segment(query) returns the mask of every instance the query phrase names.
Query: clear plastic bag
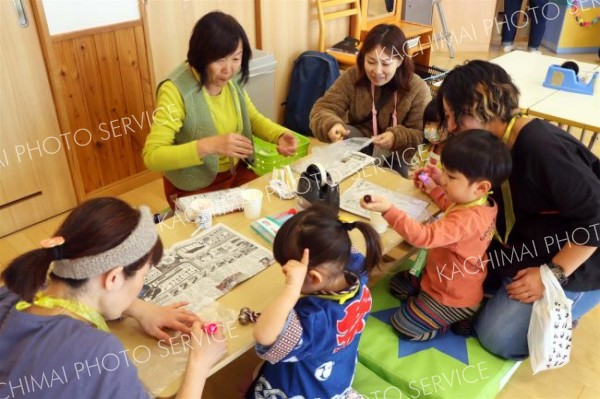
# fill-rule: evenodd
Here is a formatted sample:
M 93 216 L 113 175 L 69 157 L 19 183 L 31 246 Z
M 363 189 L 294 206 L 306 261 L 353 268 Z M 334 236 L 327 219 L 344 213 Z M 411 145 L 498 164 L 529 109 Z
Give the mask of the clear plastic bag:
M 354 137 L 323 146 L 313 147 L 311 155 L 294 164 L 293 168 L 298 174 L 305 170 L 310 164 L 319 163 L 326 169 L 334 168 L 336 163 L 342 160 L 352 152 L 358 151 L 372 143 L 373 139 L 371 138 L 359 137 Z
M 542 265 L 540 269 L 541 277 L 545 288 L 543 297 L 534 302 L 527 336 L 531 366 L 534 374 L 546 370 L 561 367 L 568 363 L 570 359 L 572 332 L 572 301 L 565 294 L 557 279 L 546 265 Z

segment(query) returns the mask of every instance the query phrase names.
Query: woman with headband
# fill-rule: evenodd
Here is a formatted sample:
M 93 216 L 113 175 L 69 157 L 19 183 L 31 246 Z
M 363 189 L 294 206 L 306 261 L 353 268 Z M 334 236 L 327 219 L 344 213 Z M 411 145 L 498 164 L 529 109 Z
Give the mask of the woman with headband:
M 127 352 L 117 338 L 110 334 L 106 321 L 128 316 L 135 318 L 147 333 L 160 339 L 170 339 L 163 329 L 168 328 L 191 334 L 196 338 L 189 341 L 192 346 L 180 396 L 200 398 L 209 369 L 226 353 L 226 343 L 201 337 L 201 323 L 197 316 L 182 309 L 183 303 L 163 307 L 137 300 L 146 272 L 162 258 L 163 247 L 147 206 L 138 210 L 115 198 L 98 198 L 83 203 L 73 210 L 59 228 L 55 237 L 42 241 L 42 248 L 27 252 L 12 261 L 1 276 L 6 286 L 0 289 L 0 398 L 27 396 L 50 398 L 92 397 L 97 398 L 144 398 L 149 396 L 137 376 L 137 370 L 126 356 Z

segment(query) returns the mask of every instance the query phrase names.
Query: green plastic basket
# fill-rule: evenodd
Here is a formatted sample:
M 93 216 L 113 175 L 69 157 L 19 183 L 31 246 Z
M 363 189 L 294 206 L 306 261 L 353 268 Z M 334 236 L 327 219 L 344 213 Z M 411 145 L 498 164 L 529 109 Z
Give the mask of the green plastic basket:
M 287 165 L 298 159 L 308 155 L 309 139 L 301 134 L 294 133 L 298 143 L 297 149 L 296 153 L 288 157 L 284 157 L 277 152 L 276 144 L 269 143 L 255 136 L 254 137 L 255 156 L 254 169 L 255 173 L 261 176 L 270 172 L 276 168 Z

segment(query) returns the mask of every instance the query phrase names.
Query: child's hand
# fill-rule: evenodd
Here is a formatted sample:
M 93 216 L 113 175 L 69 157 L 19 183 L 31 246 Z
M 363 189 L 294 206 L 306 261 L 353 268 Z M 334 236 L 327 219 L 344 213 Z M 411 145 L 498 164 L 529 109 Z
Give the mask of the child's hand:
M 290 260 L 283 266 L 282 270 L 286 278 L 286 285 L 299 288 L 303 286 L 306 276 L 308 268 L 309 260 L 309 250 L 305 249 L 303 253 L 303 257 L 300 261 Z
M 387 212 L 392 206 L 391 202 L 382 196 L 376 195 L 371 195 L 369 203 L 365 202 L 364 197 L 360 199 L 360 204 L 362 208 L 372 211 L 383 213 Z
M 419 175 L 418 179 L 420 180 L 421 184 L 420 189 L 424 192 L 429 195 L 438 185 L 433 181 L 433 178 L 429 177 L 429 175 L 425 173 L 423 173 Z
M 427 165 L 424 169 L 425 169 L 425 171 L 433 181 L 436 185 L 441 185 L 442 173 L 441 169 L 435 166 L 431 165 Z
M 412 175 L 413 182 L 415 186 L 425 192 L 423 181 L 418 177 L 423 173 L 429 176 L 433 181 L 436 185 L 441 185 L 441 180 L 442 174 L 441 170 L 437 167 L 432 165 L 428 165 L 423 168 L 421 168 L 415 171 L 413 177 Z

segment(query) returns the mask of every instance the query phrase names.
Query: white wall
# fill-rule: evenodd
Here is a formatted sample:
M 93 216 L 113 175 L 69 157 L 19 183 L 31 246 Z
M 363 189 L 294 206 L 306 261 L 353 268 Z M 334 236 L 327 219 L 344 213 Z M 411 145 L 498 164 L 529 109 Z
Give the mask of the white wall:
M 140 19 L 139 9 L 137 0 L 42 0 L 44 11 L 48 25 L 50 35 L 55 35 L 75 31 Z

